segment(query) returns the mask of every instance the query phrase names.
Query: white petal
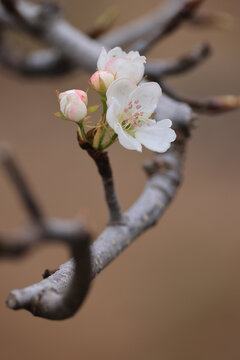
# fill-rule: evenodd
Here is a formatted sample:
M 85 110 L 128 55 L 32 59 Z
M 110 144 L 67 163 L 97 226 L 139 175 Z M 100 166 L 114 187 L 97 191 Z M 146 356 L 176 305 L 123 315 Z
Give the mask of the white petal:
M 136 87 L 137 86 L 128 79 L 120 79 L 115 81 L 109 86 L 109 87 L 106 94 L 108 106 L 110 106 L 114 98 L 117 100 L 120 105 L 120 111 L 122 111 L 127 104 L 128 102 L 128 96 Z
M 142 151 L 142 147 L 139 141 L 138 141 L 134 138 L 125 132 L 120 124 L 118 123 L 115 131 L 118 135 L 118 137 L 120 144 L 124 147 L 129 150 L 136 150 L 140 152 Z
M 141 107 L 143 108 L 138 111 L 144 111 L 146 117 L 149 117 L 154 111 L 155 110 L 162 92 L 160 87 L 158 83 L 154 82 L 148 82 L 150 83 L 145 83 L 141 85 L 140 85 L 136 88 L 134 90 L 129 96 L 129 100 L 133 101 L 137 100 L 139 101 L 139 105 L 143 106 Z
M 74 121 L 79 121 L 86 117 L 87 113 L 87 108 L 85 104 L 81 101 L 77 100 L 70 103 L 68 104 L 65 109 L 65 115 L 70 119 Z
M 107 52 L 106 51 L 104 47 L 102 47 L 101 52 L 98 59 L 97 64 L 97 69 L 100 70 L 105 70 L 105 66 L 108 60 Z
M 117 100 L 113 98 L 113 100 L 110 106 L 108 107 L 106 115 L 106 119 L 110 127 L 115 131 L 116 127 L 116 125 L 118 122 L 118 116 L 120 112 L 120 106 Z
M 139 59 L 142 63 L 146 63 L 146 57 L 144 56 L 140 56 L 139 52 L 137 51 L 130 51 L 127 55 L 128 58 L 132 60 L 136 60 Z
M 173 129 L 169 128 L 172 124 L 171 120 L 167 119 L 155 123 L 157 124 L 151 126 L 144 125 L 136 130 L 135 136 L 137 140 L 147 148 L 153 151 L 159 152 L 161 153 L 167 151 L 171 144 L 176 138 L 176 135 Z
M 144 71 L 144 67 L 142 64 L 139 68 L 138 64 L 130 60 L 125 57 L 118 57 L 114 58 L 111 58 L 107 63 L 105 67 L 106 70 L 110 72 L 116 76 L 116 79 L 124 78 L 128 78 L 133 82 L 136 84 L 142 79 Z
M 65 110 L 68 103 L 67 98 L 67 96 L 58 97 L 60 98 L 60 109 L 63 114 L 65 113 Z
M 156 122 L 154 119 L 155 123 L 156 124 L 157 124 L 159 128 L 164 128 L 169 127 L 169 129 L 172 125 L 172 121 L 169 119 L 163 119 L 163 120 Z
M 120 47 L 116 47 L 112 49 L 108 52 L 107 56 L 108 54 L 108 59 L 110 59 L 116 57 L 122 57 L 126 56 L 126 54 Z
M 138 70 L 138 76 L 137 83 L 139 83 L 143 78 L 145 69 L 143 61 L 140 58 L 136 59 L 133 63 L 134 67 L 135 65 Z

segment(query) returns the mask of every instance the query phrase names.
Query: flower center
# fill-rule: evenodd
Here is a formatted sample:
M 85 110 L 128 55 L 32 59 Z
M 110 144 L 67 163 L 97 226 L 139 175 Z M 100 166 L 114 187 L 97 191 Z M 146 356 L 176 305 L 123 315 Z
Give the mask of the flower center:
M 139 100 L 134 100 L 136 101 L 130 101 L 124 109 L 124 112 L 120 114 L 118 120 L 121 125 L 122 125 L 123 129 L 129 133 L 133 136 L 135 132 L 137 127 L 141 127 L 144 123 L 145 124 L 149 125 L 148 117 L 144 110 L 143 106 L 140 104 Z

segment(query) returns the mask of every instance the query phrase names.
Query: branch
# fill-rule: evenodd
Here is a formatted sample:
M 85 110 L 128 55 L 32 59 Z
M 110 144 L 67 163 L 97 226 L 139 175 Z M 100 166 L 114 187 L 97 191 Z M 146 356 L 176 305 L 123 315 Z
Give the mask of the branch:
M 214 115 L 234 110 L 240 108 L 240 96 L 230 95 L 214 96 L 203 99 L 195 99 L 186 95 L 177 92 L 164 82 L 160 81 L 163 92 L 171 98 L 177 101 L 183 102 L 189 105 L 193 109 L 197 112 L 205 114 L 210 114 Z
M 76 69 L 76 65 L 67 57 L 62 55 L 58 50 L 54 49 L 49 49 L 34 51 L 26 55 L 22 55 L 21 53 L 11 50 L 2 43 L 0 43 L 0 62 L 10 69 L 16 71 L 22 75 L 27 76 L 56 76 L 68 73 Z
M 178 59 L 162 61 L 158 60 L 149 62 L 146 65 L 145 71 L 148 77 L 154 80 L 155 79 L 160 80 L 158 79 L 163 77 L 181 74 L 191 70 L 202 63 L 202 62 L 208 58 L 211 53 L 211 49 L 208 44 L 202 43 L 194 47 L 190 53 L 182 56 Z
M 214 10 L 212 11 L 206 11 L 194 14 L 189 20 L 189 25 L 193 25 L 193 26 L 206 28 L 208 27 L 222 29 L 224 30 L 233 28 L 236 24 L 236 20 L 235 17 L 230 14 L 226 12 L 223 12 Z
M 68 73 L 74 70 L 77 66 L 69 56 L 64 55 L 58 50 L 54 48 L 34 51 L 26 55 L 12 50 L 5 45 L 2 38 L 0 45 L 0 59 L 3 64 L 11 69 L 16 71 L 23 75 L 32 76 L 55 76 Z M 107 9 L 97 20 L 95 25 L 87 33 L 89 37 L 95 39 L 106 32 L 112 25 L 116 17 L 116 13 L 111 9 Z M 2 2 L 6 10 L 12 15 L 13 15 L 19 27 L 25 29 L 28 33 L 29 27 L 31 28 L 31 22 L 26 29 L 26 15 L 23 21 L 19 22 L 19 17 L 21 20 L 23 15 L 17 8 L 15 2 L 7 0 Z M 49 3 L 45 12 L 49 11 Z M 30 28 L 30 34 L 32 31 Z
M 127 211 L 124 217 L 125 222 L 121 225 L 108 226 L 90 247 L 91 259 L 91 280 L 100 272 L 124 250 L 129 245 L 141 234 L 158 221 L 175 195 L 181 181 L 181 174 L 185 145 L 188 137 L 192 122 L 193 116 L 190 108 L 186 105 L 178 103 L 163 96 L 159 103 L 157 111 L 157 120 L 167 117 L 173 119 L 175 128 L 177 133 L 178 142 L 171 148 L 169 152 L 163 155 L 157 155 L 150 164 L 145 165 L 145 169 L 148 175 L 149 179 L 145 188 L 142 194 L 135 204 Z M 58 293 L 62 291 L 70 283 L 74 269 L 74 261 L 70 260 L 59 268 L 54 274 L 43 280 L 39 283 L 21 290 L 15 290 L 10 295 L 11 300 L 13 295 L 15 300 L 13 307 L 11 301 L 7 301 L 8 307 L 16 309 L 25 309 L 36 315 L 43 316 L 42 309 L 42 302 L 38 300 L 40 294 L 49 292 Z
M 175 11 L 176 12 L 172 12 L 171 16 L 166 17 L 164 21 L 164 18 L 160 25 L 155 25 L 154 28 L 145 35 L 144 38 L 137 41 L 131 45 L 131 49 L 138 51 L 142 54 L 146 53 L 153 45 L 167 35 L 171 33 L 175 30 L 181 25 L 183 21 L 188 20 L 201 4 L 202 4 L 203 0 L 189 0 L 181 3 L 178 8 L 177 5 Z
M 25 206 L 32 217 L 32 223 L 19 231 L 12 237 L 0 235 L 0 257 L 17 257 L 22 255 L 42 242 L 59 241 L 66 244 L 70 247 L 73 258 L 72 265 L 72 273 L 67 285 L 66 284 L 57 290 L 49 289 L 41 291 L 32 303 L 26 308 L 34 314 L 34 315 L 53 320 L 62 320 L 74 315 L 84 300 L 89 288 L 91 268 L 90 255 L 90 236 L 83 223 L 63 220 L 51 219 L 46 219 L 39 210 L 34 200 L 27 184 L 11 152 L 4 146 L 1 150 L 1 160 L 9 176 L 13 182 L 21 197 Z M 20 299 L 22 293 L 18 290 L 13 290 L 9 296 L 6 304 L 13 309 L 17 309 L 22 308 Z
M 55 240 L 60 241 L 66 244 L 70 247 L 73 258 L 72 263 L 72 272 L 70 277 L 68 277 L 68 284 L 66 284 L 64 276 L 70 275 L 66 273 L 62 274 L 61 281 L 59 280 L 57 272 L 54 280 L 58 282 L 58 287 L 56 290 L 54 287 L 42 290 L 37 296 L 31 304 L 23 304 L 22 299 L 24 291 L 19 290 L 15 290 L 10 293 L 7 302 L 8 307 L 15 310 L 23 308 L 33 313 L 33 315 L 52 320 L 63 320 L 74 315 L 81 305 L 86 296 L 89 288 L 91 267 L 90 258 L 89 243 L 90 239 L 89 235 L 84 228 L 82 224 L 74 224 L 71 222 L 55 221 L 53 220 L 45 223 L 45 230 L 43 236 L 47 236 L 49 240 Z M 29 291 L 28 295 L 35 291 L 34 286 Z M 51 276 L 47 280 L 51 282 Z
M 43 218 L 43 214 L 28 185 L 25 180 L 24 176 L 22 173 L 13 156 L 10 149 L 4 144 L 0 144 L 0 162 L 4 167 L 10 179 L 14 184 L 25 207 L 33 221 L 40 222 Z
M 166 24 L 170 24 L 172 20 L 178 16 L 185 7 L 190 6 L 197 6 L 203 1 L 197 0 L 172 0 L 171 2 L 167 1 L 164 5 L 160 5 L 148 14 L 141 17 L 128 24 L 118 28 L 114 30 L 99 38 L 100 42 L 109 47 L 117 46 L 124 46 L 131 43 L 144 36 L 150 33 L 159 29 L 167 29 Z
M 92 148 L 89 144 L 83 143 L 78 133 L 78 141 L 81 148 L 87 151 L 88 155 L 93 159 L 97 167 L 99 173 L 102 179 L 103 185 L 104 187 L 105 197 L 109 211 L 110 216 L 109 225 L 123 225 L 124 223 L 123 217 L 119 201 L 116 193 L 114 184 L 112 171 L 109 159 L 107 152 L 97 151 Z
M 181 175 L 186 144 L 192 128 L 193 116 L 191 109 L 185 104 L 174 101 L 164 95 L 159 102 L 156 115 L 157 119 L 171 118 L 177 135 L 177 140 L 168 152 L 163 155 L 158 155 L 149 163 L 145 165 L 145 170 L 148 176 L 147 184 L 142 194 L 135 204 L 124 214 L 124 222 L 120 224 L 109 225 L 90 247 L 91 265 L 91 276 L 90 273 L 89 248 L 86 241 L 79 241 L 85 231 L 75 231 L 72 223 L 66 224 L 60 220 L 56 222 L 44 218 L 37 224 L 41 228 L 32 227 L 38 236 L 30 236 L 30 241 L 22 235 L 14 240 L 21 240 L 24 245 L 20 248 L 19 254 L 32 247 L 41 241 L 57 239 L 66 243 L 71 247 L 75 261 L 71 260 L 62 266 L 54 273 L 39 283 L 20 290 L 13 290 L 8 300 L 8 307 L 15 309 L 25 309 L 36 315 L 51 319 L 65 318 L 72 315 L 81 303 L 89 286 L 90 275 L 92 279 L 100 272 L 142 233 L 158 221 L 175 195 L 181 181 Z M 40 6 L 20 0 L 17 4 L 18 17 L 0 4 L 0 21 L 4 26 L 22 30 L 32 34 L 33 36 L 57 51 L 75 66 L 82 66 L 85 70 L 95 71 L 96 64 L 101 48 L 101 44 L 78 31 L 58 16 L 44 16 Z M 162 7 L 142 18 L 101 38 L 102 43 L 109 46 L 125 45 L 147 35 L 147 46 L 154 43 L 158 37 L 168 33 L 180 23 L 173 21 L 187 4 L 197 7 L 201 0 L 179 0 L 173 2 L 162 11 Z M 103 179 L 105 190 L 106 198 L 112 220 L 121 219 L 121 210 L 115 193 L 109 161 L 105 153 L 101 159 L 91 154 Z M 184 71 L 200 62 L 206 55 L 200 51 L 195 58 L 190 56 L 187 62 L 181 61 L 168 68 L 168 72 Z M 218 105 L 218 110 L 239 106 L 239 99 L 232 97 L 223 97 Z M 13 247 L 8 247 L 8 237 L 1 237 L 0 249 L 4 255 L 13 253 Z M 164 91 L 172 97 L 177 96 L 163 83 Z M 206 106 L 216 112 L 216 103 Z M 20 15 L 25 21 L 17 20 Z M 186 99 L 190 104 L 192 99 Z M 162 74 L 158 81 L 162 81 Z M 197 105 L 195 100 L 192 105 Z M 201 104 L 200 109 L 205 107 Z
M 17 1 L 17 9 L 20 17 L 24 18 L 25 25 L 21 22 L 12 14 L 8 12 L 0 2 L 0 21 L 3 26 L 21 30 L 31 35 L 51 47 L 56 48 L 63 56 L 68 58 L 76 66 L 81 66 L 90 71 L 96 67 L 97 59 L 101 50 L 101 45 L 95 40 L 91 39 L 80 31 L 76 29 L 61 18 L 59 15 L 48 13 L 47 10 L 43 10 L 41 6 L 30 3 L 26 1 Z

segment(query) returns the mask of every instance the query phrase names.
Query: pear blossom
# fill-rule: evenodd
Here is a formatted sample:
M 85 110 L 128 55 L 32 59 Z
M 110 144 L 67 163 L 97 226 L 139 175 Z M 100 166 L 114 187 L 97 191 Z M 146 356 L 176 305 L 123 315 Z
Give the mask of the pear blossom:
M 142 145 L 151 150 L 161 153 L 167 151 L 171 143 L 175 140 L 176 136 L 174 130 L 170 128 L 172 124 L 171 120 L 168 119 L 157 121 L 150 118 L 156 107 L 161 95 L 161 89 L 157 82 L 150 82 L 137 86 L 128 79 L 123 78 L 113 82 L 108 89 L 106 96 L 108 108 L 106 115 L 106 119 L 109 125 L 115 132 L 118 136 L 120 144 L 127 149 L 132 150 L 142 151 Z
M 120 47 L 116 47 L 108 52 L 103 47 L 98 59 L 97 66 L 98 70 L 104 70 L 110 72 L 114 75 L 115 79 L 124 78 L 128 78 L 136 84 L 142 80 L 144 73 L 144 64 L 146 60 L 145 56 L 140 56 L 139 51 L 131 51 L 128 53 L 124 52 Z
M 73 89 L 75 90 L 68 90 L 59 94 L 60 105 L 60 109 L 64 116 L 70 120 L 75 121 L 79 121 L 86 117 L 87 113 L 87 108 L 88 98 L 86 92 L 79 90 Z
M 111 72 L 107 71 L 96 71 L 91 77 L 89 81 L 89 85 L 94 89 L 101 94 L 106 94 L 106 92 L 108 88 L 114 80 L 114 76 Z

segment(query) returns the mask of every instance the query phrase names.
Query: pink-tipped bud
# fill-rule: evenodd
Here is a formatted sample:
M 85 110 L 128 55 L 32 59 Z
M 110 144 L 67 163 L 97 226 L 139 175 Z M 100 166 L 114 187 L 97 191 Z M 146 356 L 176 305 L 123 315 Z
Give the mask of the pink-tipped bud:
M 75 90 L 70 90 L 63 92 L 59 94 L 60 105 L 60 109 L 64 116 L 68 118 L 69 120 L 76 121 L 76 122 L 82 120 L 87 114 L 87 106 L 88 100 L 87 95 L 84 91 L 80 90 L 77 90 L 73 89 Z
M 99 93 L 103 95 L 107 93 L 106 92 L 108 88 L 114 80 L 114 76 L 111 72 L 105 71 L 96 71 L 91 77 L 89 81 L 89 85 L 95 90 Z

